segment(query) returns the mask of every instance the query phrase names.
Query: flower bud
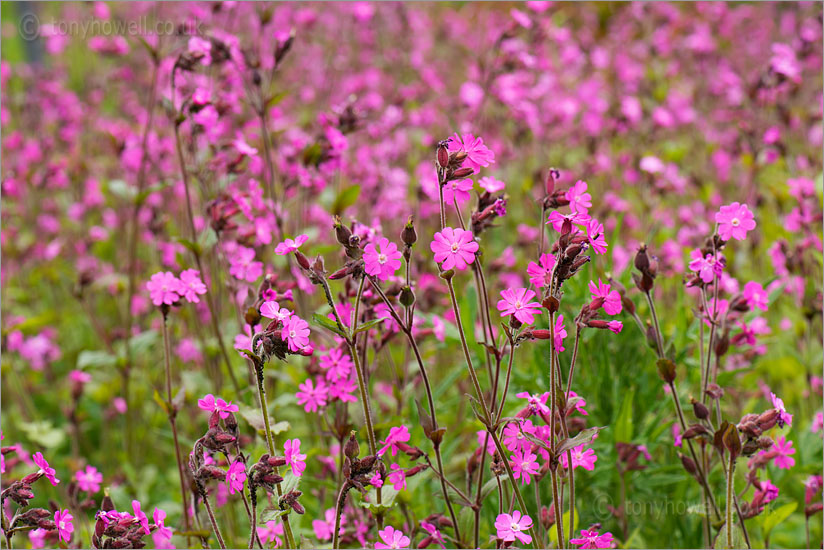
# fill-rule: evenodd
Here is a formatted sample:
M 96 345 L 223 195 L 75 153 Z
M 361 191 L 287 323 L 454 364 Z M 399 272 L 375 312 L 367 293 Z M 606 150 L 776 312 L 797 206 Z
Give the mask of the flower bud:
M 410 215 L 401 233 L 401 240 L 404 244 L 408 246 L 412 246 L 417 240 L 417 235 L 414 226 L 413 221 L 413 217 L 414 216 Z
M 438 147 L 436 156 L 438 164 L 441 168 L 447 168 L 449 164 L 449 153 L 447 148 L 443 141 L 441 142 Z
M 464 167 L 456 170 L 449 176 L 449 180 L 456 179 L 460 179 L 465 178 L 473 174 L 474 170 L 470 167 Z
M 729 451 L 734 459 L 736 457 L 741 453 L 742 447 L 738 430 L 734 424 L 730 424 L 724 433 L 723 440 L 724 445 Z
M 693 410 L 695 415 L 697 419 L 705 420 L 708 418 L 710 413 L 708 408 L 702 403 L 698 401 L 694 400 L 692 402 L 693 406 Z
M 401 290 L 399 299 L 401 304 L 406 307 L 411 307 L 415 302 L 416 297 L 410 286 L 404 285 Z
M 697 469 L 694 461 L 690 458 L 684 455 L 679 453 L 680 458 L 683 466 L 687 472 L 694 476 L 697 474 Z
M 351 459 L 355 459 L 359 454 L 359 445 L 357 440 L 355 436 L 356 432 L 352 431 L 349 438 L 344 447 L 344 453 L 347 457 Z
M 303 253 L 298 250 L 297 249 L 294 253 L 298 264 L 304 269 L 308 270 L 311 266 L 309 261 Z
M 342 224 L 339 216 L 335 216 L 333 225 L 335 232 L 336 239 L 341 245 L 348 246 L 349 244 L 349 240 L 352 234 L 351 230 L 346 226 Z

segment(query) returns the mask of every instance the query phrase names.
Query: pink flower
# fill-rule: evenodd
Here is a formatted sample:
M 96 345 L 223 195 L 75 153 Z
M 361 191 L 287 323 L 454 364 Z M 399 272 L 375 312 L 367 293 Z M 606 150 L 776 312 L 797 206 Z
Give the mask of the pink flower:
M 746 283 L 743 290 L 743 295 L 748 304 L 751 309 L 757 308 L 763 311 L 767 311 L 768 307 L 769 296 L 767 292 L 759 282 L 751 281 Z
M 297 250 L 308 240 L 308 236 L 304 234 L 297 236 L 294 240 L 290 239 L 286 239 L 275 247 L 275 253 L 278 255 L 286 255 L 292 252 Z
M 280 321 L 284 323 L 289 319 L 293 312 L 279 306 L 278 302 L 274 301 L 265 301 L 260 308 L 260 313 L 262 317 Z
M 349 375 L 353 366 L 350 356 L 338 348 L 332 348 L 327 354 L 320 357 L 319 366 L 326 371 L 326 379 L 333 382 L 339 380 L 346 379 Z
M 425 521 L 421 521 L 420 524 L 421 528 L 428 533 L 431 538 L 442 548 L 445 548 L 445 541 L 442 534 L 437 527 L 433 524 L 429 523 Z
M 304 405 L 305 412 L 315 412 L 320 408 L 326 406 L 328 397 L 328 387 L 319 379 L 315 387 L 311 378 L 306 380 L 303 384 L 299 385 L 300 391 L 296 394 L 298 405 Z
M 769 454 L 773 456 L 775 465 L 780 469 L 788 469 L 795 465 L 795 459 L 790 456 L 796 453 L 796 451 L 793 447 L 793 442 L 787 439 L 783 436 L 778 436 L 775 440 L 773 447 L 767 451 L 762 451 L 758 454 Z
M 443 187 L 443 197 L 445 205 L 452 204 L 456 199 L 458 203 L 463 203 L 471 199 L 470 191 L 473 189 L 473 181 L 470 179 L 462 179 L 460 180 L 453 180 L 446 183 Z
M 523 434 L 536 435 L 536 428 L 529 419 L 520 424 L 513 422 L 506 425 L 503 432 L 503 445 L 515 453 L 527 453 L 531 451 L 532 447 L 532 442 Z M 482 435 L 487 432 L 481 431 Z
M 556 320 L 555 324 L 554 335 L 554 343 L 556 350 L 560 352 L 565 350 L 563 343 L 563 338 L 567 337 L 567 332 L 563 324 L 563 315 L 559 315 Z
M 472 233 L 458 228 L 445 227 L 442 232 L 436 232 L 430 245 L 435 261 L 442 264 L 442 270 L 448 270 L 454 268 L 461 270 L 471 263 L 475 261 L 475 252 L 479 249 L 479 245 L 474 240 Z
M 719 211 L 716 215 L 715 219 L 718 224 L 718 233 L 721 238 L 728 241 L 733 238 L 737 240 L 743 240 L 748 232 L 756 227 L 753 214 L 748 208 L 746 204 L 741 204 L 737 202 L 733 202 L 732 204 L 720 207 Z
M 483 143 L 483 139 L 468 133 L 463 135 L 460 138 L 456 132 L 448 141 L 447 147 L 449 152 L 464 151 L 467 155 L 463 165 L 472 168 L 475 172 L 479 171 L 480 167 L 485 167 L 495 162 L 495 155 Z
M 400 259 L 402 255 L 398 249 L 396 244 L 391 242 L 386 238 L 381 238 L 376 248 L 375 243 L 370 243 L 365 246 L 363 257 L 365 270 L 367 274 L 374 276 L 383 281 L 387 280 L 400 268 L 401 264 Z
M 282 524 L 272 520 L 266 522 L 266 525 L 258 528 L 258 535 L 262 543 L 266 546 L 269 542 L 274 542 L 277 549 L 282 543 L 280 536 L 284 534 L 284 529 Z
M 170 272 L 159 272 L 152 275 L 150 281 L 146 283 L 146 287 L 149 291 L 151 300 L 155 306 L 159 306 L 163 304 L 172 305 L 180 299 L 179 291 L 181 290 L 181 282 Z
M 504 182 L 491 177 L 484 177 L 480 178 L 478 182 L 480 186 L 488 192 L 492 194 L 496 193 L 504 189 L 506 184 Z
M 586 232 L 589 243 L 593 250 L 598 254 L 605 254 L 608 245 L 605 239 L 604 232 L 604 226 L 595 219 L 591 219 L 587 221 L 586 228 Z
M 711 254 L 707 254 L 702 257 L 702 253 L 700 249 L 696 249 L 691 252 L 692 259 L 689 264 L 689 268 L 698 275 L 705 284 L 711 283 L 715 277 L 722 275 L 724 264 L 723 259 L 719 256 L 718 260 Z
M 498 515 L 494 525 L 497 531 L 497 537 L 503 541 L 510 542 L 517 540 L 524 544 L 528 544 L 532 542 L 532 537 L 526 533 L 532 526 L 532 519 L 526 515 L 522 515 L 520 511 L 514 510 L 511 515 L 506 513 Z
M 102 474 L 94 467 L 89 465 L 83 470 L 75 472 L 75 480 L 77 481 L 79 489 L 90 493 L 96 493 L 100 488 L 103 478 Z
M 193 303 L 200 303 L 198 296 L 207 293 L 207 286 L 201 281 L 199 271 L 194 269 L 188 269 L 181 272 L 179 283 L 179 291 L 188 302 Z
M 681 429 L 679 423 L 674 423 L 672 427 L 672 433 L 674 441 L 674 445 L 677 447 L 682 447 L 682 442 Z
M 369 483 L 375 487 L 380 489 L 383 485 L 383 480 L 379 471 L 375 471 L 371 478 L 369 479 Z
M 396 456 L 398 450 L 397 443 L 404 443 L 410 440 L 410 434 L 408 428 L 404 425 L 397 427 L 391 427 L 388 437 L 383 441 L 379 442 L 384 446 L 378 450 L 377 455 L 381 456 L 385 453 L 387 449 L 391 449 L 391 455 Z
M 530 261 L 528 265 L 527 274 L 529 275 L 531 284 L 539 288 L 549 286 L 552 270 L 557 260 L 554 255 L 545 253 L 540 256 L 539 263 Z
M 188 53 L 192 54 L 196 59 L 200 59 L 200 63 L 205 66 L 210 65 L 212 60 L 211 55 L 211 47 L 212 45 L 210 41 L 196 36 L 194 36 L 189 39 L 188 46 Z
M 300 453 L 300 449 L 301 443 L 300 439 L 294 439 L 290 440 L 287 440 L 284 444 L 285 457 L 288 465 L 290 465 L 295 476 L 300 477 L 305 469 L 306 468 L 305 461 L 308 455 Z
M 134 514 L 135 519 L 140 523 L 143 528 L 145 534 L 150 534 L 149 524 L 148 519 L 144 512 L 141 509 L 141 505 L 139 501 L 133 499 L 132 503 Z
M 60 480 L 56 478 L 56 471 L 50 467 L 48 462 L 46 461 L 41 452 L 37 451 L 32 457 L 33 462 L 39 467 L 39 472 L 47 478 L 53 486 L 56 486 Z
M 284 324 L 281 334 L 281 338 L 288 343 L 289 350 L 293 352 L 297 352 L 305 348 L 309 345 L 309 341 L 308 337 L 310 333 L 309 325 L 306 321 L 301 319 L 296 316 L 291 316 Z
M 616 334 L 620 333 L 621 332 L 623 327 L 623 323 L 619 321 L 611 321 L 607 322 L 607 328 L 612 332 Z
M 230 413 L 238 412 L 240 408 L 236 405 L 232 405 L 231 401 L 227 402 L 221 398 L 215 398 L 212 394 L 208 394 L 198 401 L 198 405 L 200 409 L 210 412 L 219 412 L 222 419 L 228 418 Z
M 602 549 L 611 548 L 613 544 L 613 538 L 612 534 L 608 532 L 600 536 L 597 530 L 581 530 L 581 538 L 570 539 L 569 542 L 583 549 Z
M 521 479 L 524 484 L 529 485 L 531 481 L 531 475 L 537 474 L 539 467 L 536 454 L 528 452 L 518 452 L 510 457 L 515 480 L 516 479 Z
M 573 225 L 587 225 L 591 220 L 590 216 L 584 212 L 573 212 L 567 215 L 561 214 L 558 210 L 554 210 L 549 214 L 546 225 L 552 225 L 554 230 L 561 233 L 565 221 L 569 221 Z
M 173 531 L 165 525 L 166 512 L 162 509 L 156 508 L 153 513 L 153 521 L 156 527 L 152 534 L 153 541 L 156 548 L 175 548 L 169 544 L 173 535 Z
M 589 288 L 592 296 L 592 301 L 589 308 L 595 310 L 602 306 L 605 312 L 610 315 L 615 315 L 621 312 L 622 308 L 622 304 L 620 294 L 615 290 L 610 290 L 610 284 L 602 284 L 600 277 L 597 285 L 591 280 L 589 284 Z
M 535 295 L 534 291 L 522 287 L 517 289 L 507 289 L 500 292 L 503 299 L 497 302 L 497 307 L 501 313 L 501 317 L 512 315 L 520 322 L 526 324 L 532 324 L 534 321 L 534 315 L 540 315 L 541 304 L 537 302 L 529 302 Z
M 780 413 L 779 420 L 779 424 L 782 428 L 785 424 L 791 427 L 792 423 L 792 414 L 787 413 L 782 399 L 778 398 L 775 394 L 771 392 L 770 395 L 771 402 L 774 408 Z
M 584 445 L 582 444 L 572 449 L 572 470 L 580 466 L 589 471 L 594 470 L 594 465 L 597 459 L 593 449 L 589 448 L 584 451 Z M 566 453 L 563 453 L 559 458 L 561 464 L 564 468 L 568 468 L 567 457 Z
M 238 246 L 236 252 L 229 259 L 230 264 L 229 273 L 240 281 L 254 282 L 263 275 L 263 263 L 255 260 L 255 253 L 254 249 L 241 246 Z
M 406 481 L 406 475 L 404 471 L 397 463 L 392 463 L 390 472 L 387 476 L 387 481 L 393 485 L 394 490 L 399 491 L 407 488 Z
M 230 495 L 243 490 L 245 481 L 247 477 L 244 462 L 237 460 L 231 464 L 226 474 L 226 484 Z
M 59 510 L 55 512 L 54 521 L 56 528 L 58 532 L 59 540 L 68 544 L 74 530 L 73 521 L 73 517 L 68 510 Z
M 324 514 L 324 520 L 313 520 L 312 524 L 316 537 L 320 540 L 330 540 L 333 538 L 333 534 L 335 523 L 335 516 L 336 512 L 334 508 L 326 510 Z M 341 517 L 339 535 L 343 533 L 343 527 L 346 522 L 346 516 L 342 514 Z
M 408 548 L 410 544 L 410 539 L 399 530 L 394 529 L 392 526 L 388 526 L 383 530 L 378 532 L 383 542 L 375 542 L 375 549 L 397 549 Z
M 585 214 L 588 214 L 588 209 L 592 206 L 591 199 L 591 195 L 587 191 L 587 183 L 579 179 L 574 185 L 567 190 L 565 197 L 569 202 L 570 209 L 574 212 Z
M 550 408 L 546 404 L 550 395 L 548 391 L 542 394 L 530 394 L 527 392 L 521 392 L 515 395 L 519 398 L 527 399 L 527 407 L 529 410 L 531 415 L 535 415 L 539 414 L 546 415 L 550 413 Z

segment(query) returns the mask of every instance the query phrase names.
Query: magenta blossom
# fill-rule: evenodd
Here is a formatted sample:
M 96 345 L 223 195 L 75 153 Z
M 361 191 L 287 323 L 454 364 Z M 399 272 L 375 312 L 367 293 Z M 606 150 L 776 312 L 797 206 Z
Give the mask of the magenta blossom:
M 308 240 L 308 236 L 304 234 L 298 236 L 294 239 L 287 239 L 276 246 L 275 251 L 276 255 L 286 255 L 297 250 Z
M 511 456 L 511 463 L 514 475 L 514 479 L 521 479 L 523 484 L 529 485 L 531 481 L 531 476 L 537 474 L 539 469 L 539 465 L 535 454 L 528 452 L 518 452 Z
M 594 470 L 594 465 L 597 460 L 594 450 L 590 448 L 584 450 L 584 445 L 582 444 L 572 449 L 571 453 L 572 457 L 572 468 L 573 470 L 579 466 L 589 471 Z M 568 461 L 567 454 L 563 453 L 559 458 L 561 464 L 564 468 L 568 468 Z
M 280 321 L 284 323 L 289 319 L 293 312 L 279 306 L 278 302 L 274 301 L 266 301 L 261 305 L 260 312 L 261 316 L 271 319 Z
M 328 399 L 328 387 L 319 379 L 315 387 L 311 378 L 306 380 L 303 384 L 299 385 L 300 391 L 296 394 L 298 405 L 304 405 L 305 412 L 317 412 L 319 408 L 325 407 Z
M 174 532 L 169 527 L 165 526 L 166 513 L 163 509 L 156 508 L 153 513 L 153 521 L 156 527 L 156 528 L 152 533 L 152 538 L 156 548 L 173 548 L 169 543 L 171 540 Z
M 392 463 L 390 471 L 387 476 L 387 481 L 392 484 L 394 490 L 399 491 L 407 488 L 405 471 L 396 463 Z
M 567 336 L 567 332 L 563 323 L 563 315 L 559 315 L 555 321 L 554 334 L 554 343 L 556 350 L 560 352 L 565 351 L 563 344 L 563 339 Z
M 410 544 L 410 539 L 399 530 L 394 529 L 392 526 L 386 526 L 386 528 L 378 532 L 383 542 L 375 542 L 375 549 L 399 549 L 408 548 Z
M 33 461 L 39 469 L 39 473 L 46 477 L 54 487 L 58 484 L 60 480 L 56 478 L 56 473 L 55 469 L 51 468 L 40 451 L 31 456 Z
M 391 427 L 389 434 L 385 440 L 380 442 L 383 446 L 377 451 L 377 455 L 381 456 L 389 449 L 391 449 L 391 455 L 395 457 L 398 451 L 397 443 L 404 443 L 410 440 L 410 434 L 408 428 L 404 425 L 397 427 Z
M 139 501 L 133 499 L 132 504 L 134 513 L 134 517 L 141 525 L 145 533 L 146 534 L 150 534 L 150 531 L 148 519 L 144 512 L 141 509 L 141 505 Z
M 284 450 L 287 463 L 292 469 L 293 474 L 297 477 L 301 476 L 306 467 L 305 460 L 308 456 L 305 454 L 301 454 L 300 449 L 301 443 L 300 439 L 293 439 L 291 440 L 287 440 L 284 444 Z
M 743 291 L 743 296 L 750 308 L 755 309 L 757 308 L 763 311 L 767 311 L 768 308 L 769 296 L 767 292 L 759 282 L 751 281 L 745 284 Z
M 473 181 L 470 179 L 460 179 L 447 182 L 443 186 L 443 199 L 446 204 L 452 204 L 456 199 L 458 203 L 466 202 L 471 199 L 470 191 L 472 191 L 473 185 Z
M 506 513 L 500 514 L 497 517 L 494 525 L 497 531 L 497 537 L 505 542 L 512 542 L 517 540 L 524 544 L 528 544 L 532 542 L 532 537 L 526 533 L 532 526 L 532 519 L 527 515 L 523 515 L 519 510 L 514 510 L 511 515 Z
M 479 171 L 480 167 L 485 167 L 495 162 L 495 154 L 485 146 L 482 138 L 473 135 L 469 133 L 459 136 L 456 132 L 448 141 L 447 147 L 449 152 L 455 152 L 462 151 L 467 154 L 464 165 L 472 168 L 475 173 Z
M 741 240 L 745 239 L 748 231 L 753 230 L 756 226 L 753 213 L 748 208 L 746 204 L 741 204 L 737 202 L 733 202 L 732 204 L 720 207 L 719 211 L 716 215 L 715 219 L 718 224 L 718 235 L 727 242 L 732 239 Z
M 527 268 L 527 273 L 530 278 L 530 283 L 539 288 L 549 286 L 553 268 L 557 260 L 555 255 L 545 253 L 540 256 L 539 263 L 530 261 Z
M 155 306 L 166 305 L 171 305 L 175 303 L 180 299 L 181 283 L 179 279 L 172 273 L 168 272 L 159 272 L 152 275 L 150 281 L 146 283 L 146 287 L 149 291 L 152 302 Z
M 598 254 L 605 254 L 608 245 L 605 239 L 604 232 L 604 225 L 594 219 L 590 219 L 586 224 L 586 233 L 589 244 L 594 251 Z
M 305 348 L 309 345 L 309 341 L 308 337 L 310 333 L 309 325 L 306 321 L 301 319 L 296 316 L 291 316 L 284 324 L 281 334 L 281 338 L 288 343 L 289 350 L 293 352 L 297 352 Z
M 398 249 L 396 244 L 391 242 L 386 238 L 381 238 L 377 246 L 373 243 L 367 244 L 363 252 L 364 267 L 367 274 L 374 276 L 383 281 L 387 280 L 400 268 L 401 264 L 400 259 L 402 255 Z
M 459 270 L 463 269 L 469 264 L 474 262 L 476 253 L 480 246 L 475 242 L 471 232 L 458 228 L 445 227 L 442 232 L 436 232 L 430 245 L 430 249 L 434 252 L 434 258 L 436 262 L 441 263 L 442 270 L 449 270 L 455 268 Z
M 702 255 L 701 249 L 696 249 L 691 252 L 691 260 L 689 264 L 689 268 L 698 275 L 705 284 L 711 283 L 716 276 L 721 276 L 724 266 L 724 262 L 723 257 L 719 256 L 717 260 L 713 254 Z
M 191 303 L 199 303 L 200 301 L 198 295 L 204 295 L 207 291 L 207 287 L 201 280 L 199 271 L 194 269 L 188 269 L 181 272 L 179 283 L 179 291 L 186 300 Z
M 103 480 L 103 475 L 94 467 L 89 465 L 83 470 L 77 471 L 75 474 L 75 479 L 77 482 L 79 489 L 90 493 L 95 493 L 100 490 L 100 485 Z
M 500 292 L 503 299 L 497 302 L 497 307 L 501 313 L 501 317 L 512 315 L 519 321 L 524 324 L 532 324 L 534 321 L 534 315 L 540 314 L 541 303 L 529 301 L 536 295 L 534 291 L 523 288 L 517 289 L 507 289 Z
M 283 524 L 272 520 L 266 522 L 265 526 L 258 527 L 258 535 L 263 545 L 267 545 L 268 543 L 275 542 L 274 547 L 277 548 L 283 543 L 280 538 L 284 533 Z
M 597 530 L 581 530 L 581 537 L 568 540 L 570 543 L 580 547 L 582 549 L 602 549 L 611 548 L 613 544 L 613 538 L 612 534 L 608 532 L 601 535 L 600 536 Z
M 247 477 L 244 462 L 237 460 L 231 464 L 231 465 L 226 473 L 226 484 L 230 495 L 243 490 L 245 481 Z
M 198 407 L 202 410 L 210 412 L 219 412 L 222 419 L 228 418 L 230 413 L 238 412 L 240 408 L 236 405 L 232 405 L 231 401 L 227 402 L 221 398 L 215 398 L 212 394 L 208 394 L 198 401 Z
M 549 215 L 546 224 L 551 225 L 555 231 L 560 232 L 562 231 L 564 224 L 567 220 L 572 225 L 587 225 L 591 220 L 590 216 L 586 213 L 582 212 L 573 212 L 567 215 L 561 214 L 558 210 L 553 210 Z
M 579 179 L 574 185 L 567 190 L 565 197 L 569 202 L 570 209 L 574 212 L 585 214 L 587 214 L 589 209 L 592 205 L 591 201 L 592 197 L 590 193 L 587 192 L 587 183 Z
M 621 296 L 617 290 L 610 290 L 610 284 L 603 284 L 600 278 L 597 285 L 591 280 L 589 284 L 589 288 L 592 296 L 592 301 L 590 305 L 590 310 L 596 310 L 601 306 L 608 315 L 615 315 L 621 312 L 622 308 Z
M 780 469 L 789 469 L 795 465 L 795 460 L 791 455 L 795 454 L 796 450 L 793 446 L 793 442 L 790 440 L 786 440 L 785 436 L 778 436 L 775 440 L 773 447 L 767 453 L 774 455 L 774 464 Z
M 73 517 L 68 510 L 59 510 L 55 512 L 54 521 L 60 541 L 68 544 L 74 530 L 73 521 Z
M 493 194 L 503 190 L 506 185 L 504 182 L 491 177 L 484 177 L 480 178 L 478 182 L 480 186 L 488 192 Z
M 784 424 L 791 426 L 792 424 L 792 415 L 787 412 L 782 399 L 778 398 L 775 394 L 771 392 L 770 395 L 771 402 L 773 406 L 779 413 L 779 423 L 782 428 Z

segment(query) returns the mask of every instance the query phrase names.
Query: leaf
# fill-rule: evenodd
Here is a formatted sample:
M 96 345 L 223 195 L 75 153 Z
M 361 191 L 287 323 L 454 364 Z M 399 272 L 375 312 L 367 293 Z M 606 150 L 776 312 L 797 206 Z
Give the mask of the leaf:
M 718 549 L 728 549 L 726 548 L 738 549 L 747 548 L 746 542 L 741 529 L 738 525 L 733 524 L 733 529 L 732 546 L 727 546 L 726 538 L 727 528 L 726 524 L 721 527 L 715 541 L 713 548 Z
M 366 496 L 361 496 L 360 503 L 361 507 L 372 510 L 373 513 L 386 512 L 393 506 L 395 499 L 399 493 L 390 485 L 384 485 L 381 490 L 381 496 L 382 500 L 380 505 L 377 504 L 377 494 L 376 489 L 373 485 L 369 488 Z
M 285 515 L 290 511 L 288 510 L 281 510 L 275 507 L 268 507 L 261 512 L 258 521 L 258 525 L 265 525 L 268 521 L 272 521 Z
M 570 536 L 567 532 L 569 529 L 569 510 L 562 515 L 563 528 L 565 533 L 565 537 L 568 539 Z M 558 540 L 557 535 L 557 529 L 554 525 L 549 531 L 549 537 L 550 541 L 556 545 Z M 573 524 L 573 532 L 577 532 L 577 528 L 579 521 L 580 514 L 576 508 Z
M 633 435 L 632 405 L 634 400 L 635 389 L 633 388 L 626 394 L 622 403 L 620 411 L 615 422 L 615 442 L 631 442 Z
M 65 431 L 55 427 L 48 421 L 36 421 L 32 422 L 21 422 L 20 426 L 22 430 L 26 435 L 29 440 L 44 447 L 51 448 L 59 447 L 63 442 L 65 438 Z
M 287 493 L 298 488 L 300 483 L 301 477 L 295 475 L 291 472 L 287 472 L 283 474 L 284 480 L 281 484 L 283 495 Z
M 356 329 L 355 334 L 357 334 L 366 331 L 375 326 L 390 318 L 388 317 L 382 317 L 384 318 L 375 319 L 362 324 Z
M 344 190 L 336 197 L 331 209 L 331 213 L 334 215 L 340 215 L 346 208 L 355 204 L 359 197 L 361 189 L 360 185 L 353 185 Z
M 323 328 L 325 328 L 344 338 L 347 337 L 346 333 L 339 328 L 336 322 L 332 320 L 327 317 L 315 313 L 312 317 L 313 323 Z
M 79 353 L 77 358 L 76 369 L 83 370 L 89 367 L 111 367 L 117 365 L 117 357 L 109 352 L 103 351 L 84 350 Z
M 593 427 L 580 431 L 575 437 L 566 439 L 560 442 L 555 452 L 555 456 L 559 457 L 568 450 L 570 450 L 581 445 L 589 444 L 603 427 Z
M 266 105 L 267 110 L 273 106 L 277 105 L 279 103 L 288 96 L 288 92 L 283 91 L 274 95 L 267 100 Z
M 774 509 L 767 507 L 761 517 L 761 526 L 765 538 L 767 538 L 774 527 L 785 520 L 796 510 L 798 503 L 794 501 Z
M 168 405 L 165 400 L 164 400 L 155 388 L 153 395 L 154 400 L 167 415 L 169 412 Z
M 202 249 L 199 244 L 188 239 L 182 238 L 175 239 L 187 249 L 197 256 L 202 255 Z

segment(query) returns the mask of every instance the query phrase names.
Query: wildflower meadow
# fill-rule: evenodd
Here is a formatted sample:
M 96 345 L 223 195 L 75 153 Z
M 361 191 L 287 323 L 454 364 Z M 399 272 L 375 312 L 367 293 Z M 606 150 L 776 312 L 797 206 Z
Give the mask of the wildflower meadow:
M 822 145 L 822 3 L 809 2 L 227 2 L 3 2 L 0 11 L 2 246 L 2 449 L 0 503 L 1 548 L 822 548 Z

